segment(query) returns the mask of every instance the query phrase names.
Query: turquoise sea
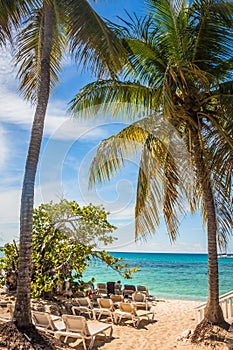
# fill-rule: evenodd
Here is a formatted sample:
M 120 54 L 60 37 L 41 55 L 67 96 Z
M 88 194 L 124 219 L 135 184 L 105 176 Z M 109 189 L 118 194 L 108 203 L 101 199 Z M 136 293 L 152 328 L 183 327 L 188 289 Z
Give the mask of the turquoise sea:
M 133 267 L 140 265 L 140 269 L 133 276 L 133 280 L 126 280 L 110 268 L 107 268 L 106 265 L 98 261 L 93 261 L 88 269 L 84 272 L 84 280 L 86 281 L 93 277 L 96 279 L 96 283 L 121 280 L 122 285 L 124 284 L 147 285 L 149 288 L 149 293 L 156 296 L 158 298 L 196 300 L 205 301 L 207 297 L 207 254 L 189 254 L 167 253 L 114 253 L 111 255 L 124 258 L 124 262 Z M 233 258 L 221 258 L 219 261 L 219 273 L 220 295 L 233 290 Z

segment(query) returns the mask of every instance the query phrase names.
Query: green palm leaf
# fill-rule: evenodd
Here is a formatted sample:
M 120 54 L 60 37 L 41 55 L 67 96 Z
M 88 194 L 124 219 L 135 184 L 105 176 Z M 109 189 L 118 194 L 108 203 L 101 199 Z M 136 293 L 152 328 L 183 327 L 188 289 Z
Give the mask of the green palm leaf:
M 82 62 L 84 68 L 90 69 L 98 76 L 102 76 L 107 67 L 108 72 L 111 76 L 115 76 L 115 72 L 121 70 L 123 61 L 125 60 L 124 48 L 121 43 L 121 42 L 113 32 L 109 29 L 105 23 L 91 7 L 87 0 L 82 0 L 76 1 L 69 1 L 68 14 L 68 36 L 70 40 L 70 48 L 75 57 L 78 62 Z
M 190 25 L 194 29 L 193 34 L 193 61 L 197 63 L 203 69 L 217 76 L 222 76 L 225 72 L 229 70 L 229 64 L 228 60 L 232 60 L 232 52 L 231 48 L 233 43 L 232 20 L 232 5 L 228 2 L 220 1 L 222 2 L 210 1 L 195 1 L 191 7 L 190 11 L 193 12 L 193 20 Z M 228 63 L 226 66 L 225 62 Z
M 19 66 L 19 71 L 18 76 L 20 80 L 19 89 L 26 99 L 28 99 L 35 103 L 37 98 L 38 87 L 40 83 L 41 67 L 41 56 L 44 38 L 43 18 L 44 18 L 43 8 L 32 12 L 18 38 L 18 42 L 16 62 Z M 62 57 L 66 51 L 67 42 L 63 31 L 61 31 L 61 26 L 58 15 L 54 25 L 53 36 L 53 43 L 50 64 L 50 77 L 51 75 L 50 89 L 54 88 L 59 79 L 58 77 L 61 70 Z M 62 13 L 63 8 L 58 9 L 54 13 Z
M 91 186 L 98 182 L 102 183 L 110 178 L 124 166 L 133 155 L 141 154 L 137 191 L 137 198 L 135 212 L 136 234 L 136 239 L 140 236 L 144 237 L 155 232 L 160 221 L 161 210 L 163 212 L 169 233 L 172 240 L 175 240 L 178 232 L 179 221 L 178 216 L 184 212 L 183 204 L 184 200 L 183 195 L 187 193 L 187 186 L 191 187 L 192 180 L 192 176 L 189 165 L 189 156 L 184 151 L 183 141 L 179 138 L 177 133 L 171 130 L 171 126 L 164 121 L 160 116 L 155 117 L 148 117 L 130 125 L 117 134 L 103 141 L 99 146 L 91 165 L 89 182 Z M 169 131 L 170 137 L 167 136 Z
M 5 1 L 1 0 L 0 3 L 0 45 L 3 44 L 5 45 L 7 40 L 12 40 L 13 30 L 19 28 L 23 18 L 30 14 L 31 10 L 39 5 L 39 1 L 35 0 L 30 0 L 26 1 L 22 0 L 17 1 L 13 0 L 9 1 Z
M 144 116 L 149 114 L 152 107 L 156 105 L 156 103 L 152 101 L 157 99 L 157 93 L 155 89 L 147 87 L 135 82 L 123 82 L 116 80 L 101 80 L 94 83 L 90 83 L 83 88 L 70 103 L 70 112 L 74 115 L 82 111 L 82 117 L 93 117 L 97 115 L 100 110 L 105 114 L 109 112 L 114 116 L 123 114 L 127 118 L 132 119 L 136 119 L 141 112 Z

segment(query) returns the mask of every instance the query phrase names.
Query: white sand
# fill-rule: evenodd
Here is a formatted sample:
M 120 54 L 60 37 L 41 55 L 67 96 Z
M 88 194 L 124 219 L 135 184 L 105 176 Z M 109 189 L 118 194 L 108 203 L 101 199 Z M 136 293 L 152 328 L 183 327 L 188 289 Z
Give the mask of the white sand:
M 201 302 L 172 300 L 167 300 L 164 302 L 158 302 L 155 308 L 156 312 L 154 324 L 142 321 L 138 329 L 136 329 L 130 325 L 114 326 L 113 337 L 112 341 L 102 346 L 98 347 L 98 349 L 111 350 L 128 350 L 132 349 L 137 350 L 168 350 L 172 349 L 195 350 L 208 349 L 208 347 L 191 344 L 189 342 L 177 341 L 177 338 L 180 337 L 183 332 L 187 330 L 193 330 L 197 323 L 197 312 L 194 308 L 202 303 Z M 227 349 L 223 344 L 222 347 L 218 347 L 215 349 Z
M 138 328 L 134 328 L 130 321 L 122 322 L 121 325 L 113 325 L 113 338 L 104 342 L 102 338 L 97 337 L 93 350 L 158 350 L 169 350 L 173 349 L 180 350 L 205 350 L 203 349 L 227 350 L 227 347 L 223 344 L 211 347 L 192 344 L 181 340 L 177 340 L 185 330 L 193 330 L 197 324 L 197 312 L 194 308 L 202 303 L 201 302 L 173 300 L 158 301 L 155 307 L 155 320 L 153 321 L 142 320 Z M 82 350 L 83 346 L 81 344 L 75 349 Z M 3 347 L 0 347 L 0 349 L 7 349 Z

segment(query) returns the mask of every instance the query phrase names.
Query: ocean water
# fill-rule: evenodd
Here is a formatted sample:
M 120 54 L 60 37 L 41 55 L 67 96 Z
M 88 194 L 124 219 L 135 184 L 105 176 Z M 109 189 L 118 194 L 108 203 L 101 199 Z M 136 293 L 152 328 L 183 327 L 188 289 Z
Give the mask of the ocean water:
M 140 266 L 139 270 L 133 275 L 131 280 L 126 280 L 116 272 L 99 261 L 93 260 L 83 275 L 83 281 L 89 281 L 92 277 L 97 281 L 93 284 L 104 282 L 120 280 L 122 284 L 147 285 L 149 289 L 150 294 L 162 299 L 169 299 L 192 300 L 206 301 L 208 292 L 207 258 L 207 254 L 189 254 L 167 253 L 125 253 L 113 252 L 112 256 L 124 258 L 124 263 L 128 263 L 130 267 Z M 218 259 L 219 265 L 219 283 L 220 295 L 233 290 L 233 258 L 223 258 Z
M 196 300 L 205 301 L 208 295 L 207 254 L 150 253 L 114 253 L 112 255 L 123 258 L 125 263 L 128 263 L 130 267 L 140 266 L 140 268 L 133 276 L 132 280 L 126 280 L 116 272 L 101 262 L 97 261 L 92 261 L 90 267 L 84 272 L 84 280 L 87 281 L 94 276 L 96 282 L 93 284 L 104 282 L 120 280 L 122 284 L 148 285 L 149 289 L 149 293 L 159 298 L 169 299 Z M 233 258 L 221 258 L 219 261 L 219 275 L 220 295 L 233 290 Z

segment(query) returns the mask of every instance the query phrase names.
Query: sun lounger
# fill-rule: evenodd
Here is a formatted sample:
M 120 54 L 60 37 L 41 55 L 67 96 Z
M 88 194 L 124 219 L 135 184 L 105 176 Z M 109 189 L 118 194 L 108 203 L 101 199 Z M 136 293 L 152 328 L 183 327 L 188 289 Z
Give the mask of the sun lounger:
M 88 350 L 93 347 L 96 336 L 101 334 L 105 336 L 108 329 L 110 332 L 109 337 L 111 337 L 113 329 L 111 324 L 104 324 L 98 321 L 87 321 L 83 316 L 63 315 L 62 317 L 66 327 L 66 331 L 61 331 L 55 332 L 55 336 L 58 340 L 64 335 L 64 342 L 67 342 L 68 338 L 76 338 L 77 340 L 73 343 L 69 343 L 69 346 L 75 347 L 79 343 L 78 339 L 81 339 L 85 350 L 87 349 L 86 344 L 86 340 L 91 340 Z
M 135 286 L 133 285 L 124 285 L 123 294 L 123 296 L 131 296 L 136 290 Z
M 0 307 L 6 307 L 9 302 L 8 300 L 0 300 Z
M 134 327 L 138 327 L 139 324 L 141 320 L 145 317 L 149 320 L 150 318 L 149 319 L 150 314 L 152 316 L 151 320 L 155 319 L 154 318 L 154 311 L 138 310 L 136 310 L 135 306 L 131 303 L 127 303 L 124 302 L 120 303 L 120 308 L 115 311 L 115 322 L 118 323 L 120 322 L 122 318 L 124 318 L 131 319 L 133 323 Z
M 7 303 L 7 312 L 8 310 L 11 316 L 11 318 L 13 318 L 15 306 L 15 304 L 11 303 Z
M 147 298 L 149 295 L 148 287 L 147 286 L 143 286 L 139 285 L 138 287 L 137 285 L 137 291 L 145 294 Z
M 97 283 L 97 293 L 102 296 L 103 295 L 107 296 L 106 295 L 108 294 L 107 285 L 106 283 Z
M 136 308 L 143 308 L 147 310 L 148 310 L 149 306 L 149 305 L 146 299 L 146 295 L 144 293 L 138 292 L 134 292 L 132 295 L 132 302 L 134 306 L 135 304 Z
M 80 314 L 88 314 L 88 315 L 90 319 L 95 317 L 94 313 L 93 312 L 93 305 L 91 301 L 88 297 L 83 297 L 85 298 L 76 298 L 75 301 L 78 305 L 77 306 L 75 305 L 71 308 L 74 315 L 77 315 L 76 311 L 77 312 Z
M 65 325 L 61 318 L 61 317 L 53 315 L 50 314 L 46 312 L 32 311 L 32 316 L 33 322 L 36 327 L 37 328 L 44 331 L 47 330 L 54 332 L 54 331 L 58 331 L 65 330 Z
M 123 295 L 118 295 L 112 294 L 110 297 L 110 298 L 112 301 L 114 305 L 114 306 L 118 307 L 119 305 L 119 303 L 124 301 L 124 299 Z
M 13 320 L 13 319 L 15 304 L 8 301 L 3 301 L 0 306 L 2 307 L 6 307 L 6 311 L 9 312 L 9 318 L 1 317 L 0 316 L 0 321 L 5 322 L 9 322 Z
M 110 317 L 113 323 L 114 321 L 114 314 L 113 316 L 114 309 L 114 305 L 111 299 L 99 298 L 97 300 L 99 307 L 94 309 L 95 317 L 98 313 L 99 314 L 98 319 L 99 320 L 103 314 L 104 315 L 110 316 Z

